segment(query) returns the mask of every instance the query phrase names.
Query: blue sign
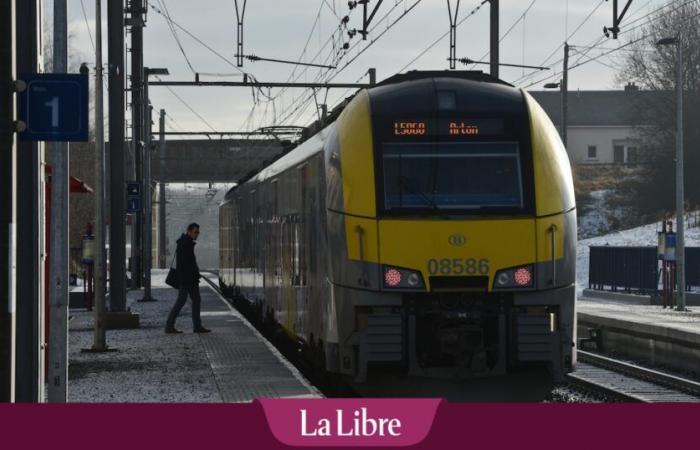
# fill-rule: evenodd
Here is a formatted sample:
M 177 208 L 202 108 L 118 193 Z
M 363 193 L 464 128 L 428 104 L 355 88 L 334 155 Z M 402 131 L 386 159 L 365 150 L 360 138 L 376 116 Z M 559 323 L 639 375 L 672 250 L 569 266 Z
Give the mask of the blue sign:
M 676 261 L 676 232 L 667 232 L 665 239 L 665 252 L 664 259 L 667 261 Z
M 675 248 L 676 246 L 676 234 L 672 232 L 666 234 L 665 247 L 668 248 Z
M 140 183 L 136 182 L 127 182 L 127 195 L 130 196 L 139 196 L 140 194 Z
M 87 141 L 89 126 L 88 116 L 89 112 L 89 99 L 88 76 L 80 74 L 24 74 L 21 79 L 26 83 L 26 89 L 19 94 L 18 116 L 26 125 L 26 129 L 19 133 L 20 140 L 31 141 Z
M 136 213 L 141 211 L 141 199 L 138 197 L 131 197 L 131 196 L 127 198 L 127 212 L 130 213 Z

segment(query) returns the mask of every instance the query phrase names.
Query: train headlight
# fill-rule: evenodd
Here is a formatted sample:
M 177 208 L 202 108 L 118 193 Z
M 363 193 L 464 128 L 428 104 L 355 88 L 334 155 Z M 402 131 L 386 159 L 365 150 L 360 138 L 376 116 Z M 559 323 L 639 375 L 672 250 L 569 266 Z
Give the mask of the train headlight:
M 534 267 L 531 265 L 527 265 L 503 270 L 497 272 L 494 283 L 494 289 L 507 289 L 530 288 L 534 287 Z
M 416 287 L 420 285 L 421 284 L 421 280 L 420 276 L 416 273 L 411 273 L 407 278 L 407 283 L 412 287 Z
M 497 275 L 496 280 L 496 285 L 499 287 L 504 287 L 509 285 L 511 280 L 511 279 L 508 273 L 504 272 L 501 272 Z
M 411 290 L 424 289 L 425 285 L 422 277 L 421 272 L 408 269 L 390 266 L 383 266 L 383 274 L 384 288 L 393 289 L 402 289 Z

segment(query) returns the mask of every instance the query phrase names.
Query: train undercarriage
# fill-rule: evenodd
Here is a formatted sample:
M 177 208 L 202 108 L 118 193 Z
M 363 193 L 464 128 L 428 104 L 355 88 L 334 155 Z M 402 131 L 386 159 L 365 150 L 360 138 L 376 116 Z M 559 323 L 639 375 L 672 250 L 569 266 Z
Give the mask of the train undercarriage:
M 371 376 L 372 371 L 390 365 L 403 367 L 409 375 L 464 377 L 504 375 L 511 371 L 534 366 L 547 366 L 555 380 L 560 380 L 573 366 L 573 302 L 559 300 L 574 295 L 572 287 L 526 294 L 428 293 L 401 295 L 401 305 L 376 307 L 356 306 L 356 329 L 350 340 L 354 348 L 356 381 L 362 381 Z M 351 357 L 343 360 L 346 370 L 351 364 Z

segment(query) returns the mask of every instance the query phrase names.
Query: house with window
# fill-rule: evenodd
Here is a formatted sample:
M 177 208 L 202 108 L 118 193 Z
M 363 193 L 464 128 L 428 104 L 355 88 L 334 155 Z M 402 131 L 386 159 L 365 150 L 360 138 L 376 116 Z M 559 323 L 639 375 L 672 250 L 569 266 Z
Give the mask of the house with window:
M 590 91 L 568 91 L 568 142 L 567 149 L 571 162 L 575 164 L 634 164 L 639 162 L 640 147 L 644 145 L 639 129 L 643 126 L 644 117 L 639 113 L 640 108 L 655 104 L 655 100 L 661 95 L 657 92 L 643 91 L 633 84 L 628 84 L 624 90 Z M 559 130 L 561 122 L 561 91 L 533 91 L 529 92 L 542 106 Z

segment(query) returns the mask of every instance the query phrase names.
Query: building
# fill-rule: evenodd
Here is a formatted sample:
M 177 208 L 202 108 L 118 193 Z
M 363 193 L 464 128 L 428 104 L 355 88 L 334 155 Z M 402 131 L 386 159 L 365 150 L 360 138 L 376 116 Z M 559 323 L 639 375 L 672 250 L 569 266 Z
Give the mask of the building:
M 640 147 L 644 145 L 640 130 L 644 123 L 644 114 L 640 114 L 641 108 L 649 108 L 659 97 L 659 92 L 641 91 L 635 84 L 628 84 L 624 90 L 590 91 L 569 91 L 568 100 L 568 143 L 567 148 L 571 162 L 575 164 L 636 164 L 639 160 Z M 531 91 L 530 93 L 546 111 L 558 129 L 561 121 L 561 91 Z

